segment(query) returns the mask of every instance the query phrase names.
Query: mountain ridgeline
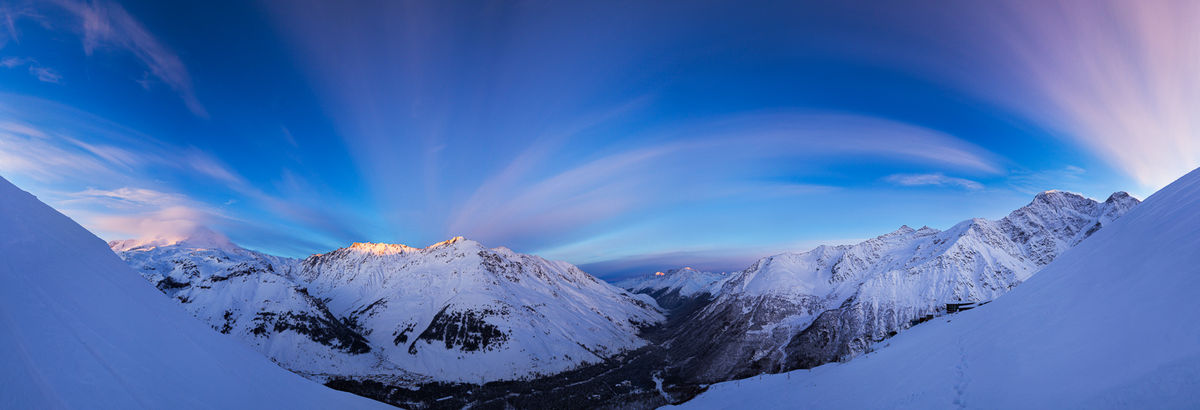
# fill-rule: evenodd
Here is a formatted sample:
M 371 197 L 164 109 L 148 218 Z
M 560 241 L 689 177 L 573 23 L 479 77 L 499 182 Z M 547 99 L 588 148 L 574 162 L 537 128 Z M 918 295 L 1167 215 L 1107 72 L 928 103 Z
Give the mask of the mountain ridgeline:
M 1025 283 L 987 305 L 918 326 L 878 345 L 874 352 L 844 363 L 833 363 L 808 370 L 715 384 L 700 396 L 684 404 L 682 408 L 1010 408 L 1098 409 L 1135 408 L 1177 409 L 1198 408 L 1200 389 L 1196 388 L 1200 366 L 1200 313 L 1195 300 L 1200 284 L 1200 168 L 1159 190 L 1126 214 L 1060 255 Z
M 144 281 L 91 232 L 0 177 L 0 285 L 0 379 L 4 380 L 0 407 L 18 409 L 116 409 L 151 408 L 204 409 L 219 408 L 364 409 L 386 407 L 380 403 L 322 387 L 285 370 L 244 345 L 209 329 Z
M 570 265 L 458 238 L 421 248 L 392 244 L 360 243 L 303 259 L 280 258 L 244 249 L 210 232 L 174 241 L 113 241 L 109 245 L 143 277 L 213 329 L 242 341 L 287 369 L 328 385 L 405 407 L 454 408 L 469 405 L 482 408 L 525 407 L 653 407 L 685 400 L 702 391 L 705 384 L 764 373 L 811 367 L 860 355 L 877 342 L 945 311 L 947 302 L 988 302 L 1020 284 L 1058 256 L 1136 206 L 1139 201 L 1120 191 L 1101 203 L 1069 192 L 1047 191 L 1001 220 L 970 219 L 945 230 L 904 228 L 854 245 L 822 246 L 810 251 L 769 256 L 740 272 L 717 274 L 686 268 L 660 272 L 610 285 Z
M 745 270 L 726 276 L 698 275 L 691 272 L 677 272 L 621 283 L 630 290 L 664 298 L 671 304 L 681 304 L 678 295 L 687 291 L 674 276 L 684 274 L 707 283 L 691 294 L 711 300 L 685 314 L 689 317 L 671 319 L 676 325 L 665 342 L 676 364 L 681 383 L 706 383 L 813 366 L 850 358 L 869 350 L 871 345 L 933 316 L 944 314 L 948 303 L 991 301 L 1029 278 L 1064 251 L 1076 245 L 1138 204 L 1138 200 L 1121 191 L 1100 202 L 1073 193 L 1049 191 L 1038 194 L 1031 203 L 998 220 L 970 219 L 943 231 L 926 227 L 915 229 L 905 226 L 893 232 L 854 245 L 820 246 L 808 252 L 779 254 L 761 259 Z
M 235 337 L 294 372 L 324 383 L 373 383 L 392 386 L 416 386 L 440 383 L 478 383 L 536 378 L 603 361 L 646 344 L 638 332 L 665 319 L 651 298 L 629 293 L 585 273 L 569 264 L 516 253 L 504 248 L 489 249 L 473 241 L 457 238 L 420 249 L 402 245 L 361 243 L 301 260 L 274 257 L 228 244 L 194 243 L 185 238 L 177 241 L 115 241 L 110 244 L 117 253 L 160 290 L 217 331 Z M 404 399 L 392 404 L 421 404 Z

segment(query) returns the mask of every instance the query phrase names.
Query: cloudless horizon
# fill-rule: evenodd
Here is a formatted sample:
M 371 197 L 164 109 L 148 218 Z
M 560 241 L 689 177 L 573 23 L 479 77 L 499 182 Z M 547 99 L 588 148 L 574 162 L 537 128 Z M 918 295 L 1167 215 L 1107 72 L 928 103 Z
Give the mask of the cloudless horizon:
M 421 247 L 456 236 L 579 265 L 593 275 L 612 277 L 687 265 L 711 271 L 739 270 L 761 256 L 871 238 L 904 225 L 944 229 L 969 217 L 1000 218 L 1046 189 L 1070 190 L 1101 200 L 1118 190 L 1144 198 L 1200 164 L 1200 47 L 1195 40 L 1200 3 L 1166 1 L 826 2 L 780 2 L 748 7 L 743 2 L 402 2 L 218 1 L 210 2 L 0 1 L 0 174 L 108 240 L 181 234 L 203 226 L 225 234 L 243 247 L 295 258 L 363 242 L 401 243 Z

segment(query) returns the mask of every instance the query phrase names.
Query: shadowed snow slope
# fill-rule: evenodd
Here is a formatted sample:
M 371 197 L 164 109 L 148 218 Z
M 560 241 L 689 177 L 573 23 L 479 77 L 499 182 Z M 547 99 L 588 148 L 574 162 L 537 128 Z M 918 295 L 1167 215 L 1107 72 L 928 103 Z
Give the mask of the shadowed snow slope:
M 215 332 L 193 318 L 151 286 L 110 251 L 104 242 L 65 216 L 0 177 L 0 364 L 0 408 L 385 408 L 380 403 L 329 389 L 276 366 L 259 354 Z
M 999 220 L 968 219 L 944 231 L 926 227 L 915 229 L 905 226 L 893 232 L 853 245 L 821 246 L 807 252 L 781 254 L 763 258 L 744 271 L 733 273 L 723 284 L 712 301 L 687 318 L 673 337 L 679 349 L 692 350 L 693 362 L 684 367 L 694 381 L 712 382 L 811 367 L 850 358 L 867 351 L 872 344 L 946 311 L 947 302 L 986 302 L 1001 296 L 1035 274 L 1056 257 L 1137 206 L 1139 201 L 1120 191 L 1101 202 L 1068 192 L 1049 191 L 1038 194 L 1030 203 Z M 708 340 L 708 346 L 697 346 L 693 340 Z
M 1200 293 L 1200 173 L 1199 169 L 1184 176 L 1059 257 L 1023 285 L 986 306 L 933 321 L 888 340 L 874 352 L 850 362 L 714 385 L 709 391 L 683 406 L 698 408 L 945 408 L 949 407 L 1016 408 L 1194 408 L 1200 405 L 1200 315 L 1195 296 Z
M 516 253 L 506 248 L 489 249 L 474 241 L 457 238 L 421 249 L 397 244 L 361 243 L 301 260 L 276 257 L 240 248 L 227 241 L 187 238 L 144 241 L 130 240 L 109 242 L 114 251 L 155 286 L 218 331 L 241 340 L 284 367 L 322 382 L 334 379 L 370 380 L 395 384 L 422 383 L 432 381 L 478 382 L 538 377 L 604 361 L 647 344 L 639 335 L 640 330 L 665 319 L 650 298 L 634 295 L 599 280 L 569 264 Z

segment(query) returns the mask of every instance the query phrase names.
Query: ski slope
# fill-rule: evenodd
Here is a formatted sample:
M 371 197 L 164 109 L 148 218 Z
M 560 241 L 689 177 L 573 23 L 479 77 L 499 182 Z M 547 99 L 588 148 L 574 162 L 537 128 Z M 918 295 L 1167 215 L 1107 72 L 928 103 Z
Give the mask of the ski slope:
M 1200 170 L 1193 171 L 1158 193 L 1062 255 L 1033 278 L 988 305 L 921 325 L 875 346 L 875 351 L 848 362 L 718 384 L 680 407 L 691 408 L 1195 408 L 1200 406 L 1200 308 L 1196 299 L 1200 291 Z
M 197 321 L 129 268 L 98 237 L 0 177 L 0 364 L 0 408 L 27 409 L 78 408 L 98 409 L 163 408 L 391 408 L 377 402 L 327 388 L 278 367 L 263 356 Z

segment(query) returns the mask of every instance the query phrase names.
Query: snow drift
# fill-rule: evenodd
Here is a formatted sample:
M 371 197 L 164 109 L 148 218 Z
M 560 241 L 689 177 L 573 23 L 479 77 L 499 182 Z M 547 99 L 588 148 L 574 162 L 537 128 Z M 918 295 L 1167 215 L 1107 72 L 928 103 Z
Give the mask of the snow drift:
M 1200 291 L 1200 169 L 1181 178 L 1056 259 L 1032 279 L 988 305 L 918 326 L 877 346 L 875 352 L 843 364 L 830 364 L 812 369 L 718 384 L 682 407 L 703 408 L 785 407 L 790 408 L 938 408 L 953 407 L 1022 408 L 1195 408 L 1200 402 L 1200 313 L 1195 300 Z
M 263 356 L 207 328 L 146 283 L 93 234 L 0 177 L 0 363 L 4 363 L 0 372 L 0 408 L 386 408 L 380 403 L 320 386 L 271 363 Z

